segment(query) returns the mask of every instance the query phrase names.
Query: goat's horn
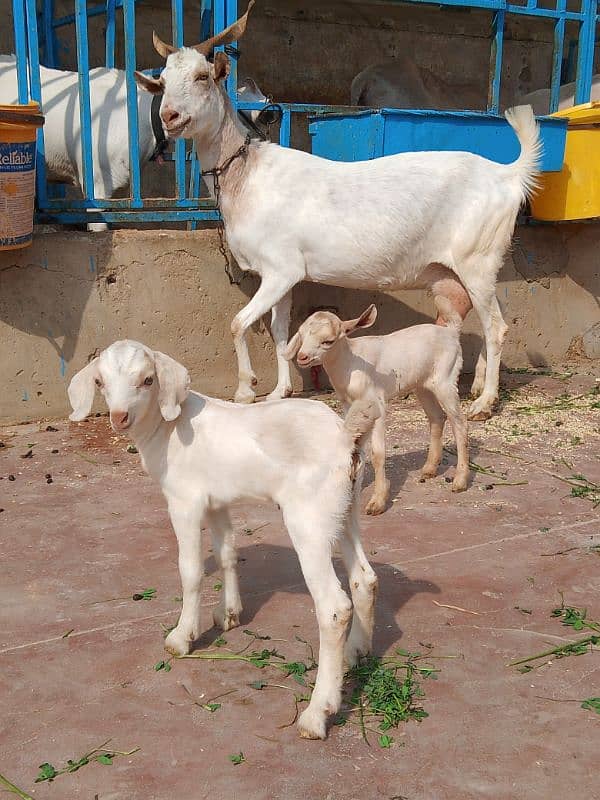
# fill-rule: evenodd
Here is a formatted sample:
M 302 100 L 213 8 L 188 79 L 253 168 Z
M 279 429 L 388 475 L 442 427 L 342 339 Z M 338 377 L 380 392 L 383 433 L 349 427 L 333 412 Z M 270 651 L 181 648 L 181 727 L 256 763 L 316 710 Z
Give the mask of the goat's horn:
M 199 44 L 192 46 L 192 48 L 206 56 L 210 54 L 214 47 L 221 45 L 230 43 L 240 38 L 245 33 L 249 13 L 255 4 L 255 0 L 250 0 L 245 14 L 223 31 Z
M 167 58 L 172 53 L 176 52 L 177 48 L 162 41 L 154 31 L 153 33 L 153 44 L 155 49 L 163 58 Z

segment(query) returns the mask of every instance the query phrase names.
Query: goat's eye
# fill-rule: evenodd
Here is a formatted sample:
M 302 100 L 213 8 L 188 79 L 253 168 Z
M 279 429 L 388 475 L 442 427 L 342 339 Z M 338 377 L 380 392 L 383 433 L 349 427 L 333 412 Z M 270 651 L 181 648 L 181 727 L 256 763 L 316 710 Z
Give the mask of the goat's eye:
M 144 385 L 147 386 L 151 386 L 153 383 L 153 378 L 151 375 L 144 380 Z
M 101 387 L 101 380 L 98 378 L 95 379 L 95 384 L 97 387 Z
M 196 75 L 195 80 L 196 82 L 201 81 L 206 81 L 208 78 L 208 73 L 200 73 Z
M 327 340 L 322 343 L 322 344 L 326 346 L 331 346 L 334 342 L 336 340 Z

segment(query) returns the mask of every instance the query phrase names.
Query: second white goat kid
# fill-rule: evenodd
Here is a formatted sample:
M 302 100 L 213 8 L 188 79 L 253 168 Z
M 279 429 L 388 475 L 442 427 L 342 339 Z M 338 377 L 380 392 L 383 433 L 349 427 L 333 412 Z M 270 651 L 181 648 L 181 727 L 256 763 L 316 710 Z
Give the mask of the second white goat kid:
M 349 335 L 359 329 L 369 328 L 376 320 L 377 310 L 372 304 L 356 319 L 344 321 L 331 312 L 319 311 L 307 318 L 289 343 L 284 356 L 290 360 L 297 356 L 298 366 L 304 368 L 322 364 L 346 412 L 354 401 L 376 397 L 382 413 L 375 422 L 371 435 L 372 459 L 375 475 L 374 492 L 366 508 L 368 514 L 378 514 L 384 512 L 389 496 L 389 483 L 385 474 L 385 408 L 388 400 L 414 391 L 425 411 L 430 423 L 430 442 L 427 460 L 421 471 L 421 479 L 435 477 L 442 455 L 442 437 L 446 416 L 450 420 L 457 447 L 457 464 L 452 491 L 465 491 L 469 475 L 467 425 L 460 406 L 457 383 L 462 365 L 462 353 L 459 339 L 461 318 L 446 301 L 436 298 L 437 309 L 447 321 L 447 327 L 431 324 L 421 324 L 386 335 L 348 339 Z
M 73 421 L 83 420 L 90 411 L 97 386 L 108 404 L 112 428 L 119 432 L 127 431 L 140 452 L 144 469 L 161 485 L 178 542 L 184 605 L 176 628 L 168 634 L 164 647 L 175 655 L 187 655 L 200 635 L 202 561 L 201 550 L 201 527 L 204 519 L 211 529 L 215 554 L 224 574 L 222 600 L 214 615 L 215 624 L 226 630 L 238 625 L 242 606 L 238 589 L 237 560 L 228 506 L 239 498 L 271 499 L 279 505 L 315 606 L 320 636 L 319 667 L 310 703 L 297 722 L 302 737 L 325 738 L 327 717 L 340 709 L 344 659 L 350 666 L 371 649 L 377 579 L 361 547 L 358 504 L 363 472 L 358 443 L 371 429 L 378 412 L 376 402 L 355 404 L 344 421 L 323 403 L 300 399 L 246 406 L 216 400 L 190 391 L 188 370 L 168 356 L 130 340 L 115 342 L 72 378 L 69 389 Z M 332 564 L 332 551 L 337 545 L 348 573 L 352 602 L 341 586 Z
M 272 314 L 271 330 L 277 349 L 278 380 L 271 399 L 292 394 L 289 365 L 283 356 L 288 340 L 292 288 L 303 280 L 345 287 L 387 291 L 411 287 L 430 287 L 434 296 L 443 295 L 463 317 L 474 307 L 484 330 L 485 347 L 478 360 L 472 392 L 478 396 L 468 414 L 474 419 L 488 418 L 498 394 L 500 356 L 507 329 L 495 293 L 497 275 L 510 242 L 519 208 L 534 189 L 541 149 L 538 126 L 529 106 L 506 111 L 506 117 L 520 143 L 520 156 L 511 164 L 500 164 L 467 152 L 410 152 L 354 163 L 332 161 L 267 142 L 248 143 L 224 87 L 230 66 L 227 54 L 218 51 L 211 65 L 203 53 L 203 44 L 178 49 L 154 36 L 155 47 L 167 61 L 159 80 L 136 72 L 138 84 L 153 94 L 162 95 L 160 114 L 168 137 L 193 139 L 203 168 L 218 173 L 220 205 L 229 247 L 241 269 L 257 273 L 261 279 L 260 287 L 245 307 L 238 312 L 231 325 L 238 362 L 239 382 L 235 400 L 253 402 L 257 380 L 251 364 L 246 338 L 249 328 L 270 310 Z M 246 27 L 247 13 L 228 29 L 233 40 L 242 36 Z

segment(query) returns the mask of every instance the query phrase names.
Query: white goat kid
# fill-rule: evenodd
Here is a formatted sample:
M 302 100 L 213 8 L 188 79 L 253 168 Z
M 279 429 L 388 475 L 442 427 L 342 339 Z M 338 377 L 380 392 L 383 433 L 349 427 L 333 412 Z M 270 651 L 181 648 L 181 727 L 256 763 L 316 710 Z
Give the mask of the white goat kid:
M 425 411 L 430 423 L 430 442 L 427 460 L 421 471 L 421 479 L 434 478 L 442 457 L 442 433 L 447 416 L 450 420 L 457 447 L 457 465 L 452 489 L 459 492 L 466 489 L 469 475 L 467 425 L 460 406 L 457 383 L 462 365 L 462 355 L 459 337 L 462 319 L 438 298 L 439 310 L 449 322 L 447 327 L 430 324 L 421 324 L 383 336 L 371 336 L 352 339 L 347 337 L 356 330 L 368 328 L 376 321 L 377 311 L 373 304 L 355 320 L 343 321 L 332 312 L 318 311 L 306 319 L 289 343 L 285 356 L 290 360 L 297 356 L 298 367 L 305 368 L 322 364 L 346 412 L 354 401 L 375 397 L 382 412 L 375 422 L 371 435 L 372 459 L 375 475 L 374 492 L 366 508 L 368 514 L 378 514 L 384 512 L 389 496 L 389 484 L 385 472 L 385 404 L 391 399 L 414 391 Z
M 283 354 L 287 345 L 292 287 L 304 280 L 352 288 L 392 290 L 404 287 L 429 286 L 435 294 L 447 296 L 463 317 L 473 304 L 483 325 L 488 359 L 481 355 L 473 387 L 481 394 L 469 411 L 472 418 L 487 418 L 497 397 L 501 348 L 507 330 L 495 294 L 496 278 L 513 231 L 518 210 L 535 185 L 540 151 L 539 130 L 530 108 L 520 107 L 505 114 L 521 145 L 521 154 L 513 164 L 502 165 L 465 152 L 406 153 L 357 163 L 334 162 L 270 143 L 254 143 L 244 148 L 244 131 L 240 126 L 222 84 L 230 69 L 227 55 L 218 51 L 212 65 L 197 48 L 176 49 L 155 37 L 155 46 L 168 59 L 159 81 L 136 73 L 137 82 L 153 94 L 163 93 L 161 115 L 169 137 L 193 138 L 204 168 L 226 167 L 220 173 L 221 205 L 229 246 L 240 267 L 261 276 L 261 287 L 231 323 L 240 374 L 235 400 L 252 402 L 257 381 L 250 362 L 246 338 L 250 326 L 272 309 L 272 334 L 277 347 L 278 381 L 270 399 L 291 394 L 290 367 Z M 248 12 L 236 24 L 234 36 L 243 35 Z
M 224 572 L 223 600 L 213 616 L 216 624 L 226 630 L 238 625 L 241 609 L 233 534 L 227 507 L 239 498 L 267 498 L 279 504 L 316 609 L 320 638 L 319 667 L 311 702 L 297 722 L 302 737 L 325 738 L 327 717 L 340 707 L 344 656 L 350 665 L 371 649 L 377 578 L 367 560 L 360 541 L 358 501 L 362 478 L 362 461 L 357 444 L 370 430 L 378 412 L 375 402 L 355 404 L 344 422 L 323 403 L 300 399 L 245 407 L 190 392 L 188 371 L 171 358 L 133 341 L 118 341 L 73 377 L 68 390 L 73 412 L 71 420 L 82 420 L 90 411 L 96 386 L 100 389 L 108 405 L 113 430 L 129 433 L 139 450 L 145 470 L 161 485 L 178 542 L 184 605 L 177 627 L 169 633 L 164 646 L 175 655 L 188 654 L 200 634 L 200 594 L 202 573 L 201 528 L 204 518 L 211 528 L 215 554 Z M 352 603 L 342 588 L 332 565 L 332 550 L 338 545 L 350 580 Z M 346 630 L 353 619 L 349 638 Z

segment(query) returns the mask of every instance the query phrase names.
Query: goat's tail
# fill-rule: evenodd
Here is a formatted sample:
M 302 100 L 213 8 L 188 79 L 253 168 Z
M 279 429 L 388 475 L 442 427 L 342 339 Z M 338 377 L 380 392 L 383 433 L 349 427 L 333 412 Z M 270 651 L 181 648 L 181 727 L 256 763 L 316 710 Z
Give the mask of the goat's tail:
M 461 316 L 454 308 L 450 301 L 444 295 L 436 295 L 434 298 L 434 304 L 439 314 L 445 322 L 447 327 L 455 330 L 459 332 L 462 326 L 463 320 Z
M 375 421 L 381 416 L 381 410 L 379 402 L 375 399 L 362 399 L 352 403 L 344 421 L 344 427 L 351 437 L 354 445 L 360 445 L 363 439 L 371 430 Z
M 539 127 L 534 115 L 532 107 L 528 105 L 520 105 L 505 111 L 505 117 L 517 135 L 521 148 L 521 152 L 517 160 L 507 166 L 519 181 L 521 185 L 524 200 L 530 198 L 539 186 L 538 181 L 540 163 L 543 149 Z

